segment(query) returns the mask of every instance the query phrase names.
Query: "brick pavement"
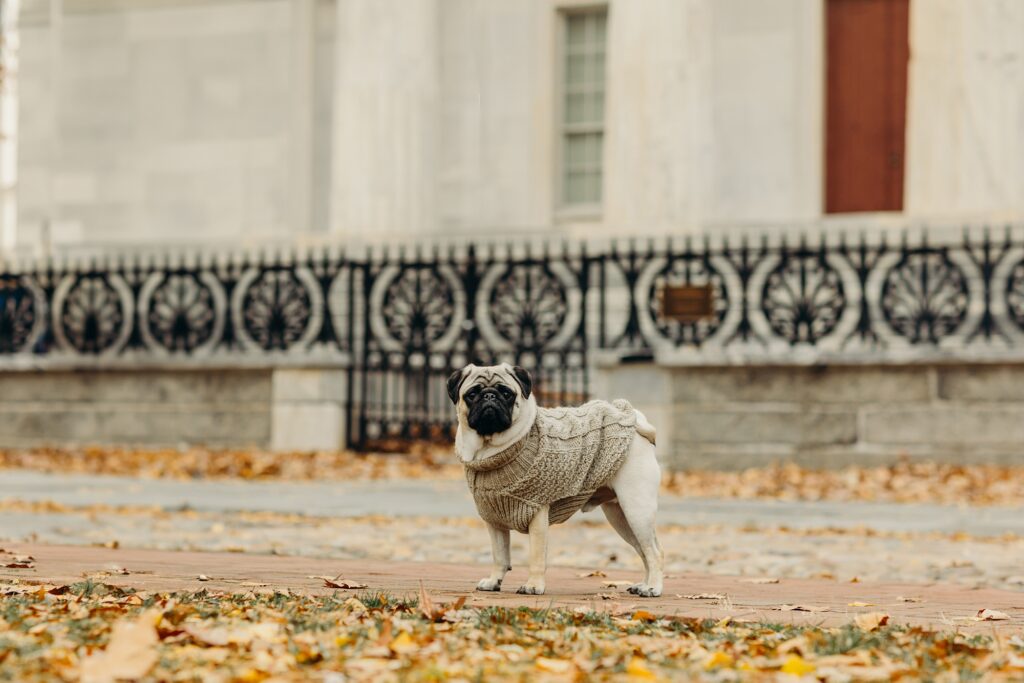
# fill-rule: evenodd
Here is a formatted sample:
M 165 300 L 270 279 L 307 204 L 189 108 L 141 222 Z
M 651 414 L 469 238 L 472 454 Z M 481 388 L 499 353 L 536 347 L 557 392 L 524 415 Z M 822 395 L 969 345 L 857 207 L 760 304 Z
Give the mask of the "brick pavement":
M 418 593 L 420 581 L 435 600 L 442 601 L 467 595 L 471 606 L 589 607 L 598 610 L 629 610 L 636 606 L 660 615 L 738 619 L 831 626 L 850 622 L 857 613 L 875 611 L 888 612 L 892 623 L 977 632 L 1024 633 L 1024 592 L 973 588 L 943 584 L 853 583 L 822 579 L 784 579 L 777 583 L 752 583 L 749 578 L 703 575 L 691 573 L 667 577 L 664 597 L 648 600 L 633 597 L 620 588 L 606 587 L 602 582 L 637 580 L 635 573 L 607 569 L 607 577 L 580 576 L 585 570 L 560 567 L 549 568 L 546 596 L 518 596 L 513 591 L 525 578 L 525 568 L 515 568 L 506 579 L 506 591 L 498 594 L 473 592 L 476 581 L 487 573 L 487 567 L 449 564 L 326 559 L 231 553 L 184 552 L 47 545 L 22 543 L 6 546 L 12 552 L 32 555 L 36 560 L 33 569 L 0 569 L 0 579 L 62 584 L 78 581 L 121 566 L 130 573 L 102 576 L 102 582 L 149 591 L 167 591 L 208 589 L 241 592 L 252 590 L 288 590 L 311 593 L 326 592 L 317 576 L 337 576 L 367 584 L 366 590 L 402 595 Z M 977 622 L 970 619 L 982 608 L 1004 612 L 1012 618 L 1006 621 Z M 720 594 L 726 599 L 691 599 L 683 595 Z M 799 605 L 813 611 L 782 610 L 783 605 Z M 200 573 L 210 580 L 199 581 Z

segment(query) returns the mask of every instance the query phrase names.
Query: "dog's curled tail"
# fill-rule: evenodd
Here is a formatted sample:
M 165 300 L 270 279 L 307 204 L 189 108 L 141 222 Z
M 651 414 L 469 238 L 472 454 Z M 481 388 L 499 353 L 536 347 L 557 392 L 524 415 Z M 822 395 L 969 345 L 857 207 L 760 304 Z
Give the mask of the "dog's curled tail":
M 652 445 L 656 445 L 656 429 L 648 420 L 644 414 L 640 411 L 636 409 L 636 427 L 637 433 L 649 441 Z

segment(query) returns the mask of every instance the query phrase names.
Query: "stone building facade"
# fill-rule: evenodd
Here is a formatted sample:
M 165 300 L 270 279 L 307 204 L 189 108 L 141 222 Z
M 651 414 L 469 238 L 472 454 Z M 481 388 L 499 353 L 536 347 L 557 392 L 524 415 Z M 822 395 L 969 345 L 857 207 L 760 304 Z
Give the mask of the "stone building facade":
M 22 0 L 19 19 L 17 221 L 5 229 L 4 246 L 19 259 L 260 248 L 401 246 L 556 240 L 705 236 L 720 246 L 706 258 L 687 252 L 650 253 L 634 280 L 616 258 L 590 263 L 603 279 L 609 265 L 608 310 L 635 313 L 645 349 L 600 349 L 589 356 L 590 394 L 632 397 L 660 427 L 661 450 L 673 466 L 741 466 L 783 458 L 826 464 L 907 457 L 1024 461 L 1024 240 L 1024 3 L 1006 0 Z M 94 355 L 64 352 L 71 341 L 56 339 L 52 356 L 0 353 L 0 445 L 90 441 L 246 443 L 283 448 L 334 448 L 351 441 L 355 348 L 325 356 L 294 351 L 257 356 L 144 354 L 146 321 L 140 313 Z M 714 324 L 666 324 L 646 302 L 682 263 L 687 286 L 697 260 L 707 267 L 699 283 L 729 305 Z M 793 295 L 796 323 L 769 301 L 771 287 L 806 283 L 808 267 L 830 293 L 828 302 L 802 290 Z M 80 277 L 73 272 L 36 301 L 57 327 Z M 327 301 L 303 339 L 334 315 L 335 333 L 345 325 L 341 289 L 329 283 L 313 297 Z M 134 290 L 122 272 L 123 311 L 151 301 L 160 276 Z M 220 302 L 214 328 L 246 327 L 239 297 Z M 747 270 L 736 241 L 763 235 L 775 245 Z M 909 227 L 922 234 L 900 254 L 877 246 Z M 868 235 L 863 258 L 838 249 L 838 235 Z M 935 272 L 951 292 L 939 307 L 927 280 Z M 983 229 L 1007 227 L 1006 244 L 992 250 Z M 960 245 L 964 225 L 973 242 L 951 255 L 930 245 Z M 316 283 L 316 269 L 295 265 L 295 282 Z M 587 308 L 598 298 L 584 292 L 564 307 Z M 924 288 L 892 282 L 926 272 Z M 392 290 L 366 292 L 368 311 Z M 822 253 L 792 248 L 806 234 Z M 238 284 L 218 271 L 208 288 Z M 877 331 L 885 344 L 864 344 Z

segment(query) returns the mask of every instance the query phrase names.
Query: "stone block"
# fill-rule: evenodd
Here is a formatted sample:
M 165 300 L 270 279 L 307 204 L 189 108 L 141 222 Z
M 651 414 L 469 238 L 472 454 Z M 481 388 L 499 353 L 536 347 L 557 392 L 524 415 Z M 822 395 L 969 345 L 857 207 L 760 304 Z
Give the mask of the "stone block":
M 330 403 L 310 404 L 278 404 L 273 407 L 272 418 L 271 447 L 275 450 L 284 451 L 338 450 L 346 446 L 345 412 L 340 405 Z
M 746 410 L 732 409 L 712 410 L 699 408 L 677 407 L 674 428 L 674 443 L 677 449 L 686 447 L 689 442 L 744 444 L 853 444 L 857 438 L 857 414 L 848 410 L 835 412 L 815 410 L 808 411 L 771 409 L 763 410 Z
M 988 365 L 977 364 L 959 366 L 937 367 L 939 399 L 954 401 L 1000 402 L 1015 401 L 1024 403 L 1024 365 Z
M 691 403 L 763 402 L 812 403 L 907 402 L 930 400 L 928 368 L 906 367 L 864 366 L 795 367 L 763 366 L 759 367 L 724 367 L 678 368 L 674 370 L 673 393 L 676 402 Z
M 343 370 L 313 369 L 276 369 L 273 373 L 273 402 L 316 402 L 325 401 L 339 403 L 346 401 L 347 373 Z
M 864 410 L 864 427 L 862 438 L 868 443 L 891 444 L 929 444 L 941 446 L 1006 444 L 1015 445 L 1024 457 L 1024 405 L 1002 406 L 982 406 L 962 404 L 953 406 L 936 405 L 890 410 L 869 408 Z
M 271 374 L 269 370 L 234 371 L 214 370 L 206 371 L 25 372 L 13 372 L 0 374 L 0 403 L 34 401 L 86 401 L 92 403 L 119 402 L 132 402 L 188 405 L 226 403 L 235 405 L 269 403 L 271 396 Z

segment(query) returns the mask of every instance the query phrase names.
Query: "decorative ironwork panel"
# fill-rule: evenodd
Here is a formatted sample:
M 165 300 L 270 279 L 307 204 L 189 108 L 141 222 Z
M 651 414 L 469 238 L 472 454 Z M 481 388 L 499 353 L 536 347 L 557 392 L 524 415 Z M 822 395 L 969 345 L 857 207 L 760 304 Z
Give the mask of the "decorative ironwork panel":
M 164 273 L 150 295 L 145 310 L 150 335 L 155 343 L 169 351 L 191 352 L 209 342 L 213 338 L 216 316 L 214 297 L 211 287 L 203 282 L 195 272 Z
M 447 332 L 454 319 L 455 293 L 449 281 L 439 273 L 435 266 L 416 266 L 400 271 L 388 285 L 384 293 L 381 313 L 388 333 L 408 350 L 425 351 Z
M 489 296 L 489 314 L 498 333 L 517 348 L 536 352 L 543 348 L 561 331 L 568 313 L 568 300 L 566 286 L 552 271 L 548 263 L 518 263 L 507 267 L 503 275 L 497 279 Z
M 886 320 L 895 332 L 915 344 L 926 343 L 936 344 L 943 338 L 953 334 L 963 323 L 967 314 L 969 292 L 965 275 L 944 250 L 920 250 L 905 253 L 897 264 L 886 274 L 882 289 L 881 306 Z
M 311 322 L 312 314 L 311 295 L 294 270 L 278 268 L 262 271 L 249 285 L 242 299 L 242 319 L 246 333 L 264 350 L 287 350 L 304 336 Z
M 699 346 L 718 331 L 724 320 L 730 305 L 729 294 L 721 274 L 711 263 L 707 255 L 689 254 L 670 258 L 652 280 L 647 292 L 647 302 L 648 310 L 660 334 L 677 346 L 688 345 Z M 711 285 L 712 289 L 712 315 L 691 322 L 665 317 L 657 295 L 666 286 L 688 285 L 693 286 Z
M 1009 315 L 1013 322 L 1022 330 L 1024 330 L 1024 259 L 1021 259 L 1013 268 L 1007 281 L 1006 288 L 1006 299 Z
M 22 276 L 0 275 L 0 354 L 13 354 L 25 349 L 30 341 L 36 324 L 38 314 L 36 300 L 33 292 L 26 286 Z
M 57 307 L 59 318 L 59 330 L 65 342 L 76 351 L 83 354 L 99 354 L 113 349 L 122 337 L 126 326 L 129 322 L 125 302 L 106 274 L 89 274 L 76 277 Z
M 782 253 L 778 264 L 767 277 L 761 293 L 761 307 L 773 332 L 791 344 L 803 343 L 814 344 L 834 331 L 846 307 L 846 299 L 842 281 L 838 272 L 829 263 L 824 251 L 817 253 L 808 253 L 805 249 L 794 253 Z

